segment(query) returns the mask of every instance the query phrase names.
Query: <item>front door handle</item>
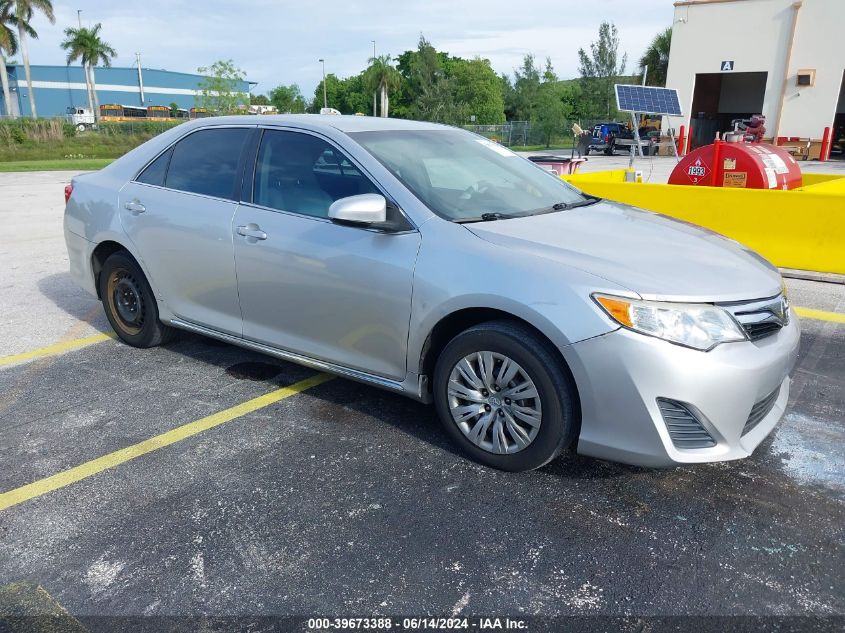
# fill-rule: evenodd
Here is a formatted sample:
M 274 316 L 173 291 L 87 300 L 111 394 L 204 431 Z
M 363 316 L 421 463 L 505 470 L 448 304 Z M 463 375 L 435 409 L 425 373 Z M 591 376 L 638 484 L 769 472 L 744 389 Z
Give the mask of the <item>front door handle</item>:
M 136 214 L 145 212 L 145 206 L 136 199 L 125 203 L 124 208 L 131 212 Z
M 257 240 L 263 240 L 267 239 L 267 234 L 263 231 L 260 228 L 257 224 L 251 223 L 250 224 L 237 227 L 237 232 L 239 235 Z

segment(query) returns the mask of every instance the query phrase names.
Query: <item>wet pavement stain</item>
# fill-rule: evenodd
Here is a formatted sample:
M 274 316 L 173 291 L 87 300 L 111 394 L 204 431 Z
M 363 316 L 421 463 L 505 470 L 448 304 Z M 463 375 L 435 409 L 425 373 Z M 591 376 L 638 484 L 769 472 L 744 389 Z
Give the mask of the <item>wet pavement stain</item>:
M 226 373 L 235 378 L 256 381 L 265 381 L 274 378 L 283 372 L 284 368 L 271 363 L 261 362 L 249 361 L 234 364 L 226 369 Z

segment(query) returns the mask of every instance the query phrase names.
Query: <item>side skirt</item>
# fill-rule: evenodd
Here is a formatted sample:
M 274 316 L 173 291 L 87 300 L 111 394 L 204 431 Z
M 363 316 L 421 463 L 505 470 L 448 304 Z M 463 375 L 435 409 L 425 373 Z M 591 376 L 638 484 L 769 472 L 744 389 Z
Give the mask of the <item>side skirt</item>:
M 408 374 L 406 379 L 400 382 L 302 355 L 256 342 L 185 321 L 178 318 L 172 318 L 168 323 L 174 327 L 212 338 L 298 364 L 399 393 L 416 400 L 427 403 L 431 402 L 431 397 L 427 389 L 427 377 L 412 373 Z

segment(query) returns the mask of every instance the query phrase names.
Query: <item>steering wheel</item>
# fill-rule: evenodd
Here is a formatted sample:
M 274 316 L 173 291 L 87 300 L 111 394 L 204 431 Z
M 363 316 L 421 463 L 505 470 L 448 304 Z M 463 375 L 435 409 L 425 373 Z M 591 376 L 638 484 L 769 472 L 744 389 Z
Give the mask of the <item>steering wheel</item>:
M 460 196 L 460 200 L 467 201 L 483 196 L 488 193 L 493 186 L 493 184 L 486 180 L 482 180 L 466 188 Z

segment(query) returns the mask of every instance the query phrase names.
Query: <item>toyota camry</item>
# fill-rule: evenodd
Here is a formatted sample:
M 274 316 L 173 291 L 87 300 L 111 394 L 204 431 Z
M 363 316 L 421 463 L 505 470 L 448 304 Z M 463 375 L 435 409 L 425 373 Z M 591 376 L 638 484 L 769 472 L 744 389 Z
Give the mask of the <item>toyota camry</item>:
M 206 118 L 172 128 L 97 172 L 77 176 L 66 189 L 65 233 L 72 275 L 100 301 L 119 339 L 141 349 L 164 343 L 179 329 L 197 333 L 433 403 L 448 434 L 472 459 L 513 472 L 540 467 L 568 449 L 600 458 L 653 467 L 746 458 L 774 428 L 785 410 L 800 331 L 777 269 L 740 244 L 703 229 L 650 212 L 589 196 L 498 144 L 462 130 L 429 123 L 363 117 L 292 115 Z

